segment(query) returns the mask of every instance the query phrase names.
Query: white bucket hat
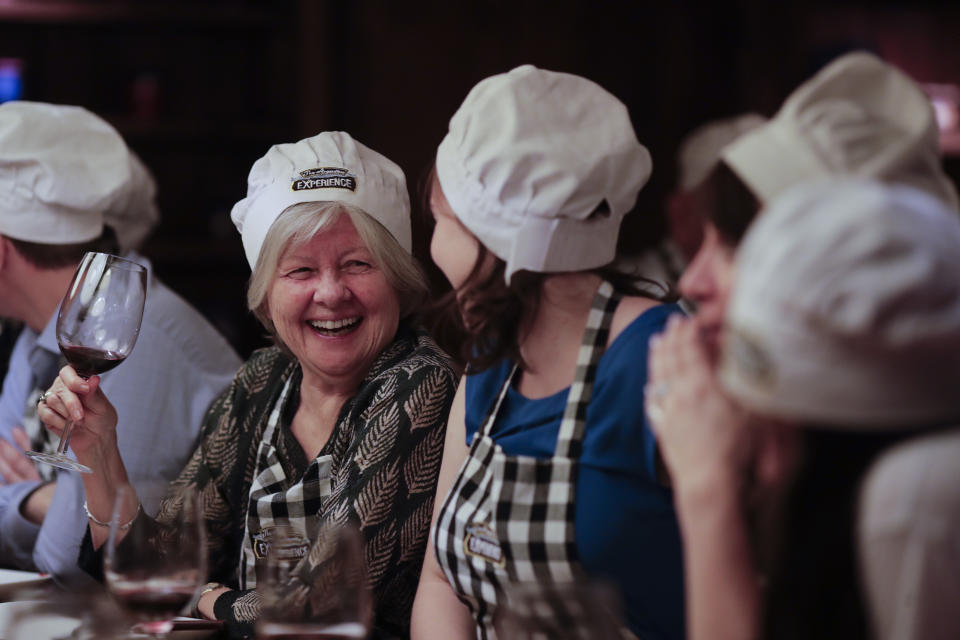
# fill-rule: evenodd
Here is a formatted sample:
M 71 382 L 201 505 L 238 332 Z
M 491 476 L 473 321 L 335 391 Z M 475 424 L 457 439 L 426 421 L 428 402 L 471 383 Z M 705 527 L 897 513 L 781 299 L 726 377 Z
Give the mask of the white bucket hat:
M 721 153 L 730 143 L 767 122 L 767 118 L 755 113 L 748 113 L 737 116 L 709 122 L 701 125 L 685 136 L 679 148 L 677 156 L 678 170 L 678 184 L 681 189 L 688 191 L 701 185 L 720 161 Z
M 809 180 L 846 175 L 909 184 L 927 191 L 957 210 L 958 204 L 956 188 L 942 170 L 939 148 L 939 135 L 931 103 L 921 89 L 904 73 L 870 54 L 858 52 L 837 59 L 792 93 L 772 120 L 726 147 L 722 158 L 761 201 L 768 202 L 792 185 Z
M 246 255 L 251 268 L 255 267 L 264 240 L 272 224 L 286 208 L 297 203 L 320 201 L 340 202 L 358 207 L 383 225 L 404 249 L 411 252 L 410 202 L 404 175 L 400 167 L 384 156 L 356 141 L 346 132 L 324 132 L 298 142 L 273 145 L 262 158 L 255 162 L 249 174 L 247 196 L 235 204 L 230 216 L 241 235 Z
M 570 74 L 548 71 L 525 65 L 486 79 L 474 87 L 451 119 L 448 132 L 438 149 L 435 168 L 440 186 L 456 215 L 487 249 L 506 262 L 506 281 L 517 271 L 552 272 L 587 270 L 613 261 L 622 217 L 634 206 L 639 191 L 649 178 L 652 166 L 648 151 L 636 139 L 626 107 L 614 96 L 590 80 Z
M 131 177 L 122 195 L 105 211 L 104 222 L 115 231 L 121 252 L 138 249 L 159 222 L 160 212 L 156 201 L 157 187 L 153 175 L 134 152 L 129 151 Z
M 96 239 L 102 232 L 105 212 L 126 192 L 131 175 L 129 152 L 122 138 L 109 124 L 83 108 L 21 101 L 12 101 L 0 105 L 0 233 L 14 239 L 45 244 L 76 244 Z
M 727 331 L 720 376 L 726 386 L 743 404 L 761 413 L 813 423 L 853 428 L 870 428 L 923 426 L 960 417 L 960 221 L 940 200 L 911 187 L 856 180 L 799 186 L 774 202 L 748 231 L 737 256 L 737 273 L 726 318 Z

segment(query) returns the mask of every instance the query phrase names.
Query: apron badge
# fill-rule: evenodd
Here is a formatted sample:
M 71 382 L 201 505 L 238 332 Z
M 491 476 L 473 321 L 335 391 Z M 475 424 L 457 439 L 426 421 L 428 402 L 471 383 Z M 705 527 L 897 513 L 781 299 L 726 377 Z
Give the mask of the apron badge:
M 466 527 L 466 535 L 464 541 L 464 551 L 469 556 L 476 557 L 500 567 L 505 565 L 505 558 L 496 534 L 487 524 L 471 524 Z
M 270 554 L 272 547 L 282 558 L 297 559 L 304 557 L 309 549 L 309 540 L 297 532 L 293 534 L 288 527 L 266 527 L 251 536 L 252 546 L 255 558 L 262 561 Z

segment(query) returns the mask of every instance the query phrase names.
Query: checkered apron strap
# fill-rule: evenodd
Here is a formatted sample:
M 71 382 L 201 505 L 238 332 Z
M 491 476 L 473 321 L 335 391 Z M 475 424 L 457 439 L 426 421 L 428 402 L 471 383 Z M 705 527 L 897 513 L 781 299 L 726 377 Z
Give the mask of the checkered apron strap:
M 582 452 L 582 442 L 585 428 L 587 408 L 590 400 L 597 367 L 606 347 L 613 315 L 620 298 L 609 282 L 603 281 L 598 289 L 593 299 L 586 328 L 578 354 L 574 379 L 569 391 L 567 403 L 559 432 L 556 453 L 557 457 L 578 460 Z
M 477 620 L 489 620 L 488 602 L 494 602 L 500 585 L 497 575 L 489 575 L 484 571 L 483 560 L 468 557 L 466 539 L 465 523 L 488 522 L 489 509 L 493 506 L 490 496 L 492 477 L 490 470 L 496 447 L 489 435 L 497 413 L 517 369 L 514 364 L 472 441 L 468 454 L 461 467 L 454 485 L 448 493 L 441 508 L 434 534 L 434 545 L 441 566 L 454 591 L 471 610 Z
M 575 532 L 576 492 L 578 461 L 581 454 L 587 413 L 598 363 L 605 350 L 611 321 L 619 299 L 611 284 L 603 281 L 593 298 L 577 359 L 573 382 L 568 392 L 564 414 L 559 428 L 554 457 L 546 464 L 542 461 L 527 463 L 521 459 L 507 457 L 503 459 L 504 472 L 497 475 L 503 479 L 504 486 L 499 491 L 498 513 L 511 512 L 511 519 L 522 518 L 529 521 L 526 544 L 511 542 L 511 554 L 514 559 L 515 580 L 522 582 L 553 583 L 568 583 L 576 580 L 579 572 L 579 562 Z
M 476 621 L 478 638 L 495 638 L 494 617 L 504 602 L 504 587 L 512 583 L 570 583 L 579 573 L 574 528 L 576 465 L 581 449 L 585 417 L 597 364 L 605 348 L 616 300 L 612 286 L 603 282 L 595 296 L 578 358 L 575 382 L 571 387 L 553 458 L 545 459 L 506 455 L 490 436 L 498 412 L 517 370 L 511 370 L 475 437 L 455 483 L 441 508 L 434 534 L 436 551 L 440 565 L 458 596 L 470 607 Z
M 306 542 L 314 538 L 318 527 L 317 515 L 324 500 L 332 491 L 332 457 L 328 455 L 318 457 L 310 463 L 300 479 L 290 486 L 277 454 L 276 442 L 280 435 L 280 416 L 291 394 L 292 386 L 288 379 L 271 412 L 257 454 L 257 462 L 248 498 L 247 513 L 240 562 L 240 585 L 243 590 L 256 587 L 256 569 L 258 560 L 262 561 L 269 550 L 270 533 L 280 527 L 291 527 L 302 535 Z

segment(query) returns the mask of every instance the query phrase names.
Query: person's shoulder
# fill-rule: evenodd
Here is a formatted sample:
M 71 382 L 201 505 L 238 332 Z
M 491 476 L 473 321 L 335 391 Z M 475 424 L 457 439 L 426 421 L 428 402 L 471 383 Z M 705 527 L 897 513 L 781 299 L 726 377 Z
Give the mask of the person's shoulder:
M 144 312 L 141 335 L 138 341 L 142 340 L 160 349 L 178 350 L 185 352 L 195 362 L 222 366 L 235 369 L 239 365 L 240 360 L 233 348 L 226 339 L 203 314 L 183 298 L 157 278 L 152 278 L 147 305 Z
M 409 378 L 415 374 L 427 374 L 432 373 L 455 381 L 456 375 L 456 368 L 452 359 L 427 332 L 417 327 L 401 327 L 395 340 L 386 347 L 380 358 L 383 363 L 375 377 L 380 378 L 401 375 Z
M 210 411 L 218 416 L 217 421 L 220 422 L 228 416 L 242 415 L 242 424 L 253 423 L 247 418 L 261 410 L 281 384 L 296 372 L 299 366 L 295 358 L 274 345 L 256 350 L 237 370 L 232 383 L 215 402 Z M 228 420 L 232 424 L 237 420 Z M 234 425 L 232 429 L 238 428 Z
M 875 533 L 886 528 L 912 527 L 917 522 L 937 522 L 949 518 L 960 521 L 960 446 L 960 426 L 944 431 L 913 437 L 889 449 L 876 460 L 867 473 L 861 491 L 861 511 L 864 528 Z
M 608 347 L 622 337 L 621 342 L 636 339 L 648 340 L 649 336 L 661 332 L 665 326 L 668 318 L 674 314 L 683 313 L 682 307 L 674 303 L 663 303 L 653 299 L 636 296 L 625 296 L 619 303 L 612 319 Z
M 435 367 L 451 374 L 455 375 L 456 371 L 456 367 L 453 360 L 436 342 L 433 337 L 423 330 L 418 330 L 414 332 L 414 346 L 410 357 L 420 362 L 425 366 Z
M 632 394 L 646 382 L 649 345 L 651 337 L 663 331 L 669 316 L 683 312 L 677 304 L 654 303 L 634 306 L 623 319 L 624 324 L 617 333 L 611 332 L 606 351 L 602 357 L 597 371 L 598 385 L 608 392 L 612 392 L 616 389 L 624 389 L 626 394 Z M 624 299 L 627 304 L 634 304 L 629 297 Z M 642 394 L 638 395 L 642 402 Z

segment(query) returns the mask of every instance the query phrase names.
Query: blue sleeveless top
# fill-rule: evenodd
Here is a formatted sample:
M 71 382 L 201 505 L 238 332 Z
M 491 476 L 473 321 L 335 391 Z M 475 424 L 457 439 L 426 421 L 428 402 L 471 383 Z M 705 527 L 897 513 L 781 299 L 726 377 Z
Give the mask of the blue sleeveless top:
M 586 573 L 618 586 L 628 626 L 641 638 L 684 638 L 683 573 L 680 533 L 673 506 L 672 493 L 657 482 L 655 466 L 656 444 L 644 411 L 643 390 L 646 380 L 649 337 L 662 331 L 668 316 L 682 311 L 677 305 L 659 305 L 644 312 L 619 334 L 600 360 L 590 403 L 576 487 L 575 528 L 579 558 Z M 546 458 L 553 456 L 568 389 L 541 399 L 528 399 L 511 387 L 507 392 L 490 435 L 506 454 Z M 493 368 L 466 378 L 466 442 L 469 446 L 513 364 L 506 361 Z

